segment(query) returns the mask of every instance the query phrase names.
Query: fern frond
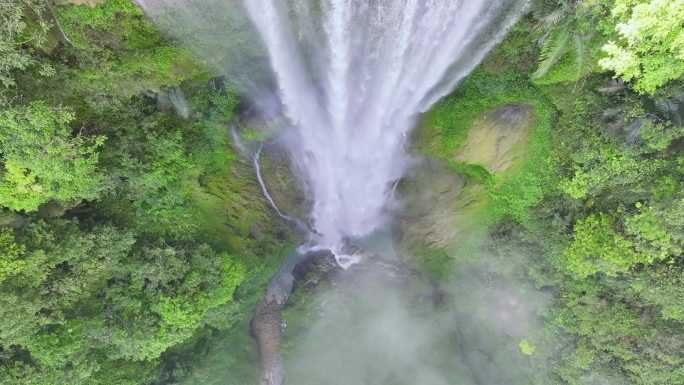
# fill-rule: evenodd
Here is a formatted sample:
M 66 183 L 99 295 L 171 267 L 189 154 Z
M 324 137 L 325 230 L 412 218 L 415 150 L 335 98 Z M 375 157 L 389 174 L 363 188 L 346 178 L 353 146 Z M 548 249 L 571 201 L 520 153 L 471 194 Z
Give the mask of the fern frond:
M 569 25 L 565 24 L 549 34 L 543 43 L 540 56 L 540 62 L 537 71 L 532 76 L 534 79 L 539 78 L 547 74 L 554 65 L 559 62 L 567 51 L 571 34 Z
M 566 8 L 559 8 L 541 18 L 540 22 L 544 29 L 549 29 L 559 24 L 565 18 L 568 13 Z
M 578 79 L 582 77 L 585 67 L 585 60 L 586 46 L 584 42 L 584 37 L 579 34 L 575 34 L 574 39 L 574 43 L 576 54 L 575 61 L 577 72 L 577 77 Z
M 537 20 L 541 20 L 547 15 L 559 9 L 564 8 L 566 4 L 566 0 L 534 0 L 532 7 L 532 11 L 533 17 Z

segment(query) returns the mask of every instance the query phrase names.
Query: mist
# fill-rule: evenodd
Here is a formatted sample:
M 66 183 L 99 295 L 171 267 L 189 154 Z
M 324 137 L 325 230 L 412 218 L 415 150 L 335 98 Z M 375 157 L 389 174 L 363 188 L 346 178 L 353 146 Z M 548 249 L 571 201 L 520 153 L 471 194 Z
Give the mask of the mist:
M 548 295 L 536 289 L 522 273 L 522 266 L 527 260 L 522 253 L 510 251 L 484 252 L 459 267 L 449 279 L 437 286 L 415 272 L 388 269 L 388 265 L 400 267 L 400 261 L 370 260 L 336 276 L 325 289 L 318 289 L 302 303 L 285 312 L 287 324 L 285 338 L 287 350 L 285 354 L 286 384 L 317 385 L 325 384 L 338 385 L 504 385 L 529 384 L 535 373 L 530 357 L 522 352 L 520 344 L 526 340 L 532 347 L 534 339 L 542 333 L 541 315 L 551 299 Z
M 376 1 L 246 0 L 137 0 L 145 11 L 162 29 L 181 42 L 240 93 L 265 120 L 283 117 L 290 123 L 272 140 L 287 150 L 292 168 L 312 202 L 310 217 L 314 246 L 331 249 L 341 265 L 348 240 L 360 240 L 391 225 L 401 205 L 395 198 L 395 188 L 413 162 L 406 149 L 418 117 L 457 86 L 504 36 L 525 9 L 527 1 L 450 1 L 380 0 Z M 377 250 L 364 249 L 359 263 L 339 272 L 325 285 L 298 294 L 299 301 L 285 310 L 283 370 L 278 362 L 262 384 L 284 384 L 301 385 L 526 385 L 533 374 L 529 356 L 533 337 L 541 327 L 539 316 L 548 298 L 513 270 L 523 264 L 524 255 L 513 252 L 484 252 L 462 263 L 438 285 L 410 268 L 409 258 L 385 244 Z M 276 314 L 285 303 L 270 304 L 267 298 L 261 303 Z

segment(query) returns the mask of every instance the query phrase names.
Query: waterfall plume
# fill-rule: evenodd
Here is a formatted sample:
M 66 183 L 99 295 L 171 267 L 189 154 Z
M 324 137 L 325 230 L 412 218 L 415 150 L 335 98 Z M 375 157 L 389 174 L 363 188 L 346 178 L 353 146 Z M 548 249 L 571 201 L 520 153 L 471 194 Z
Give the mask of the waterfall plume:
M 153 17 L 217 69 L 222 70 L 263 110 L 272 110 L 269 95 L 277 96 L 277 110 L 288 118 L 291 128 L 283 133 L 282 142 L 289 152 L 293 167 L 304 184 L 313 202 L 310 219 L 317 234 L 317 245 L 340 251 L 345 239 L 364 237 L 387 223 L 391 218 L 394 196 L 391 192 L 411 161 L 405 149 L 418 116 L 448 93 L 481 62 L 487 53 L 502 39 L 526 6 L 526 0 L 248 0 L 242 2 L 226 0 L 138 0 L 139 4 Z M 247 18 L 251 21 L 251 30 L 260 48 L 261 54 L 225 46 L 236 26 Z M 272 73 L 266 76 L 255 68 L 270 67 Z

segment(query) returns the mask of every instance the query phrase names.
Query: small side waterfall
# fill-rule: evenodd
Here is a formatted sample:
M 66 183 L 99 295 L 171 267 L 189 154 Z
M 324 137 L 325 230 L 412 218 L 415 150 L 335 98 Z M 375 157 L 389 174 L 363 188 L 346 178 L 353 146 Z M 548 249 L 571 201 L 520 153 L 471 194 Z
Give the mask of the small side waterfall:
M 310 234 L 314 232 L 301 220 L 288 214 L 282 212 L 270 194 L 261 173 L 261 166 L 260 162 L 263 149 L 263 144 L 261 144 L 254 155 L 253 160 L 255 171 L 262 193 L 276 213 L 283 219 L 293 224 L 304 234 Z
M 387 222 L 393 203 L 393 187 L 402 176 L 409 161 L 404 149 L 417 116 L 454 88 L 503 37 L 526 4 L 523 0 L 492 1 L 476 0 L 245 0 L 244 4 L 266 47 L 285 113 L 293 126 L 285 141 L 297 170 L 303 178 L 314 201 L 312 218 L 321 246 L 340 251 L 345 238 L 364 237 Z

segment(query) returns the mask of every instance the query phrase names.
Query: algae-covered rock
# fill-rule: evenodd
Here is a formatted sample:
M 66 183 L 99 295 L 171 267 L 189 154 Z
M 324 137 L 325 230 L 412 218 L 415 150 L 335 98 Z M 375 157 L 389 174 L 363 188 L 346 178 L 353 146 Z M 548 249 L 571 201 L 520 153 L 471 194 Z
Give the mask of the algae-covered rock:
M 454 259 L 467 258 L 479 247 L 481 239 L 486 232 L 488 207 L 491 201 L 489 190 L 492 184 L 514 175 L 520 169 L 527 157 L 527 150 L 532 128 L 536 118 L 532 106 L 521 103 L 503 105 L 483 112 L 468 129 L 466 138 L 450 156 L 441 155 L 439 159 L 428 156 L 408 173 L 402 184 L 401 192 L 404 206 L 399 219 L 402 237 L 402 249 L 414 258 L 418 265 L 436 277 L 447 274 Z
M 428 158 L 415 167 L 407 176 L 402 186 L 401 192 L 404 198 L 405 207 L 399 219 L 402 230 L 402 240 L 406 245 L 421 244 L 431 248 L 445 248 L 449 246 L 457 239 L 463 228 L 458 213 L 459 206 L 463 206 L 464 202 L 459 199 L 466 184 L 465 177 L 452 170 L 443 162 Z
M 473 229 L 479 222 L 477 216 L 488 200 L 487 190 L 481 180 L 467 176 L 457 168 L 450 166 L 448 160 L 439 160 L 428 157 L 409 172 L 402 186 L 402 190 L 405 206 L 401 220 L 405 241 L 411 244 L 420 243 L 429 248 L 448 249 L 463 238 L 464 233 Z M 532 107 L 526 104 L 508 104 L 486 112 L 474 122 L 463 145 L 459 147 L 452 160 L 459 164 L 477 165 L 485 168 L 490 174 L 502 174 L 515 169 L 525 160 L 527 144 L 534 119 Z
M 499 173 L 508 171 L 525 159 L 525 147 L 528 141 L 533 118 L 532 107 L 526 104 L 509 104 L 490 111 L 475 122 L 469 131 L 466 141 L 456 154 L 455 159 L 462 162 L 484 166 L 490 173 Z

